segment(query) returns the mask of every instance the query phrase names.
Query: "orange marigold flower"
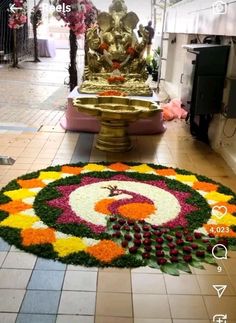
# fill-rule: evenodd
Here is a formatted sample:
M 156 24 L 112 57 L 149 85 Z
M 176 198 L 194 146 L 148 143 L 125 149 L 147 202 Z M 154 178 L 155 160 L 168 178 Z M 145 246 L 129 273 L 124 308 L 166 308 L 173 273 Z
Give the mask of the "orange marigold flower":
M 126 79 L 122 76 L 118 76 L 120 77 L 117 77 L 117 81 L 118 80 L 122 82 L 126 81 L 124 80 Z
M 17 180 L 17 183 L 23 188 L 29 188 L 44 187 L 47 185 L 45 184 L 40 180 L 38 179 L 21 180 L 20 180 L 21 179 Z
M 118 69 L 120 69 L 121 68 L 121 64 L 119 62 L 115 61 L 114 61 L 112 65 L 113 70 Z
M 8 212 L 12 214 L 20 212 L 25 210 L 28 209 L 32 208 L 32 205 L 27 204 L 19 200 L 14 200 L 16 201 L 11 201 L 5 204 L 0 205 L 0 210 L 2 210 Z
M 123 83 L 125 82 L 125 78 L 122 76 L 109 76 L 111 77 L 107 77 L 109 78 L 107 79 L 109 83 Z
M 62 166 L 62 172 L 70 174 L 74 174 L 76 175 L 80 174 L 83 168 L 81 167 L 66 166 Z
M 156 211 L 156 209 L 154 205 L 147 203 L 128 203 L 124 205 L 123 205 L 118 208 L 119 213 L 124 217 L 129 219 L 136 220 L 142 220 L 149 217 L 152 214 Z
M 115 171 L 125 171 L 129 169 L 131 167 L 122 163 L 114 163 L 110 165 L 107 167 Z
M 157 169 L 156 172 L 158 175 L 165 176 L 172 176 L 176 175 L 176 171 L 175 170 L 170 168 L 171 169 Z
M 99 48 L 102 52 L 104 50 L 108 50 L 109 48 L 109 44 L 106 43 L 104 42 L 100 44 Z
M 200 190 L 208 192 L 215 191 L 218 189 L 218 185 L 210 183 L 204 182 L 202 182 L 198 181 L 200 182 L 195 182 L 193 186 L 193 189 L 198 190 Z
M 127 50 L 127 54 L 132 55 L 130 56 L 134 56 L 136 54 L 136 50 L 132 47 L 129 47 Z
M 127 93 L 116 90 L 106 90 L 108 91 L 103 91 L 98 93 L 99 96 L 127 96 Z
M 115 199 L 102 199 L 102 200 L 97 202 L 95 205 L 94 209 L 95 211 L 103 214 L 110 215 L 111 213 L 108 208 L 111 203 L 115 201 Z
M 114 242 L 109 240 L 101 240 L 98 244 L 91 247 L 88 247 L 86 251 L 88 253 L 99 260 L 106 263 L 109 263 L 115 259 L 125 254 L 125 252 L 123 248 L 118 245 Z
M 52 243 L 56 241 L 55 232 L 56 231 L 50 228 L 44 229 L 36 229 L 30 228 L 28 229 L 22 230 L 21 235 L 22 239 L 22 243 L 24 246 L 28 246 L 38 244 Z

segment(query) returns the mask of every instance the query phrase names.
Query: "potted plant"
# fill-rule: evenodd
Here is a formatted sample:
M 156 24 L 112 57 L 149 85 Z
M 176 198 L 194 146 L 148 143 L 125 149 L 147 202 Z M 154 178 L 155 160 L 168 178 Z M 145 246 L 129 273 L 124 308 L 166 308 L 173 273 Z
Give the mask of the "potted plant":
M 160 48 L 159 48 L 155 50 L 154 51 L 153 55 L 148 55 L 146 59 L 146 68 L 149 75 L 152 75 L 152 78 L 154 82 L 157 82 L 158 78 L 159 63 L 160 57 Z

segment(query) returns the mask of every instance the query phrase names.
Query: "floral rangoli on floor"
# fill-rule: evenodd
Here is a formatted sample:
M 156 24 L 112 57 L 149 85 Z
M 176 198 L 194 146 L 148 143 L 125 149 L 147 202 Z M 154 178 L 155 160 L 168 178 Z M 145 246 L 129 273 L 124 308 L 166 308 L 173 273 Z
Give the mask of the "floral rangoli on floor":
M 136 267 L 141 266 L 149 266 L 177 276 L 180 271 L 191 272 L 190 266 L 204 269 L 203 263 L 217 265 L 212 255 L 212 249 L 218 242 L 235 251 L 236 239 L 236 195 L 228 188 L 205 177 L 184 170 L 169 168 L 160 165 L 144 164 L 105 163 L 87 164 L 80 164 L 57 166 L 22 176 L 11 182 L 0 191 L 0 236 L 8 242 L 20 248 L 46 258 L 56 259 L 66 263 L 90 266 Z M 216 253 L 220 256 L 222 248 Z

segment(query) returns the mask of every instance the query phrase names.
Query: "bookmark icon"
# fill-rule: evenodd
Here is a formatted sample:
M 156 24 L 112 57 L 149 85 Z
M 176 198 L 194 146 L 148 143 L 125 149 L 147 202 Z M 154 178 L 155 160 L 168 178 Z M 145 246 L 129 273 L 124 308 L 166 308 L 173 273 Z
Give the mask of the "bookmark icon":
M 227 285 L 213 285 L 213 287 L 217 292 L 218 297 L 221 298 L 227 287 Z

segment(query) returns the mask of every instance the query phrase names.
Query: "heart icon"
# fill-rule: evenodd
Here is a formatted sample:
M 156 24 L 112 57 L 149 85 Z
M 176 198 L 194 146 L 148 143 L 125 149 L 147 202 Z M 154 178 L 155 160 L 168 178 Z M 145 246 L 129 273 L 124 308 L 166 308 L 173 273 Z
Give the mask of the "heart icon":
M 227 207 L 223 206 L 217 206 L 217 205 L 213 207 L 212 210 L 212 215 L 217 217 L 219 219 L 223 218 L 228 212 L 228 211 Z

